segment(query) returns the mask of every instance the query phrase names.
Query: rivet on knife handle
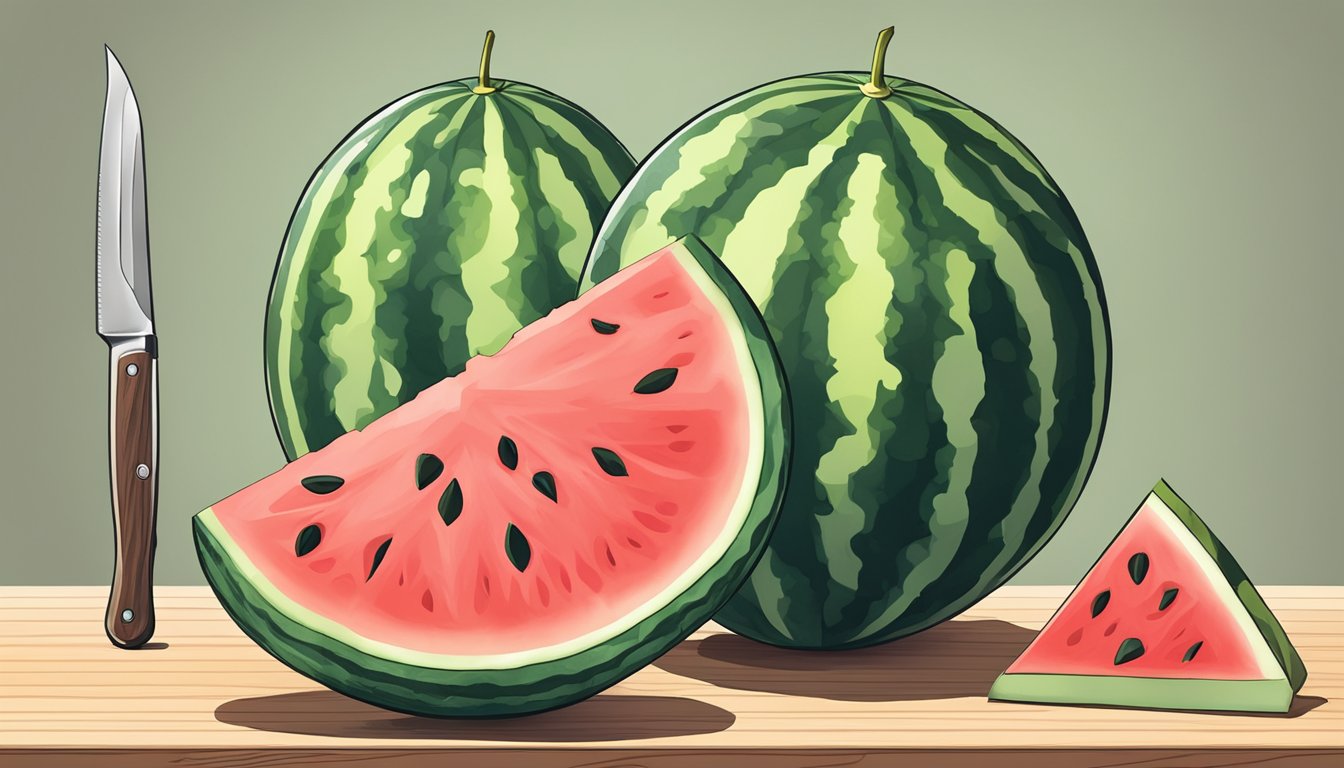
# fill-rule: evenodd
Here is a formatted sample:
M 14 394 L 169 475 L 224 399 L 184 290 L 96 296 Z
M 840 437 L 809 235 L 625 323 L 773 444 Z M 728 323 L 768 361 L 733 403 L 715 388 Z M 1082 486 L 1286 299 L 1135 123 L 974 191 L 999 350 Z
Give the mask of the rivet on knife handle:
M 110 409 L 112 416 L 110 445 L 116 561 L 105 624 L 107 634 L 114 644 L 128 648 L 140 647 L 152 637 L 155 621 L 152 594 L 152 574 L 155 545 L 157 476 L 156 362 L 150 349 L 125 349 L 131 345 L 114 345 L 111 355 Z

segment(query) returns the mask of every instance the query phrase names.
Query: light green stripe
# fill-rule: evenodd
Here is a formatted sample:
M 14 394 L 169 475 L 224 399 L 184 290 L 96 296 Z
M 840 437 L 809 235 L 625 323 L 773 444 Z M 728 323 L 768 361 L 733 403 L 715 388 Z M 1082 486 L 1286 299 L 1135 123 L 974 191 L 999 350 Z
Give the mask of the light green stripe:
M 558 159 L 544 148 L 538 146 L 532 152 L 537 184 L 553 218 L 556 229 L 555 243 L 557 255 L 562 266 L 573 279 L 577 280 L 594 233 L 593 220 L 587 208 L 581 192 L 573 180 L 567 177 Z M 564 217 L 566 212 L 580 214 L 569 218 Z
M 323 274 L 324 282 L 346 298 L 347 317 L 332 324 L 320 342 L 341 372 L 332 389 L 332 401 L 337 419 L 347 427 L 357 426 L 367 416 L 376 412 L 386 397 L 395 397 L 389 386 L 398 384 L 378 375 L 381 386 L 375 385 L 375 368 L 380 374 L 396 361 L 384 359 L 376 345 L 369 345 L 366 340 L 379 334 L 375 311 L 385 298 L 379 281 L 371 279 L 371 273 L 379 267 L 371 259 L 380 238 L 388 236 L 381 224 L 404 204 L 407 195 L 404 180 L 416 157 L 412 144 L 423 128 L 439 118 L 436 110 L 423 106 L 403 117 L 370 151 L 366 159 L 367 175 L 353 194 L 351 207 L 344 217 L 342 245 Z
M 286 269 L 276 294 L 283 301 L 272 312 L 280 326 L 275 335 L 277 348 L 274 358 L 285 370 L 276 372 L 276 391 L 272 395 L 280 400 L 280 407 L 275 410 L 277 417 L 283 417 L 286 429 L 294 444 L 296 454 L 301 455 L 309 451 L 301 417 L 304 411 L 295 400 L 293 385 L 286 374 L 292 364 L 293 350 L 296 334 L 306 331 L 302 326 L 303 314 L 294 306 L 308 293 L 299 286 L 300 280 L 308 275 L 305 270 L 294 268 L 292 260 L 285 260 Z M 371 134 L 351 144 L 323 175 L 314 194 L 305 194 L 305 201 L 333 199 L 345 181 L 345 174 L 341 171 L 365 151 L 373 136 Z M 302 228 L 291 253 L 308 253 L 321 227 L 321 217 L 306 209 L 302 213 Z
M 493 100 L 487 99 L 483 113 L 483 162 L 479 168 L 468 168 L 457 177 L 456 184 L 470 199 L 469 206 L 484 211 L 462 212 L 460 220 L 478 222 L 477 227 L 485 230 L 478 248 L 462 250 L 461 276 L 464 294 L 473 298 L 473 307 L 466 324 L 466 334 L 469 346 L 476 354 L 492 354 L 502 347 L 523 322 L 506 296 L 512 272 L 511 259 L 518 253 L 521 203 L 517 182 L 510 170 L 504 144 L 504 131 L 499 111 Z
M 414 177 L 407 195 L 400 208 L 401 215 L 412 219 L 418 218 L 423 215 L 427 191 L 429 186 L 430 176 L 428 169 L 421 169 Z
M 958 118 L 970 130 L 975 132 L 978 136 L 991 142 L 1016 161 L 1020 168 L 1030 173 L 1047 189 L 1058 194 L 1056 187 L 1045 175 L 1038 162 L 1032 157 L 1004 131 L 982 115 L 968 106 L 947 104 L 944 111 Z
M 926 278 L 931 286 L 943 286 L 948 317 L 960 331 L 946 337 L 932 374 L 931 391 L 942 412 L 948 442 L 937 452 L 936 463 L 947 479 L 944 490 L 932 500 L 926 536 L 938 545 L 929 547 L 902 581 L 900 599 L 888 604 L 880 615 L 865 622 L 865 630 L 852 635 L 851 642 L 860 642 L 878 631 L 884 631 L 916 600 L 922 597 L 922 591 L 942 577 L 960 556 L 959 549 L 970 523 L 966 501 L 978 450 L 978 437 L 972 418 L 985 393 L 986 377 L 978 345 L 975 326 L 970 315 L 971 289 L 976 267 L 965 250 L 953 249 L 942 256 L 944 275 L 930 275 Z M 928 266 L 932 267 L 937 263 L 929 259 Z
M 535 230 L 553 252 L 562 270 L 572 283 L 569 294 L 560 297 L 560 286 L 554 283 L 554 269 L 544 269 L 542 280 L 550 280 L 550 290 L 542 293 L 557 303 L 573 297 L 573 285 L 577 283 L 597 222 L 601 219 L 611 195 L 597 193 L 593 188 L 592 171 L 586 159 L 565 143 L 547 135 L 534 114 L 521 101 L 500 101 L 502 116 L 509 131 L 507 135 L 515 147 L 517 156 L 531 158 L 525 169 L 525 199 L 536 225 Z M 549 301 L 546 307 L 537 307 L 543 314 L 551 308 Z
M 826 383 L 827 396 L 855 431 L 838 438 L 818 460 L 815 477 L 829 501 L 830 513 L 815 518 L 830 579 L 850 590 L 857 591 L 865 559 L 852 548 L 868 524 L 868 511 L 852 497 L 851 475 L 875 460 L 882 436 L 871 424 L 880 392 L 895 392 L 903 378 L 900 371 L 886 360 L 888 312 L 895 285 L 885 257 L 897 251 L 888 232 L 901 227 L 901 208 L 890 185 L 884 183 L 884 161 L 874 154 L 860 154 L 845 193 L 852 205 L 839 222 L 833 253 L 828 255 L 833 267 L 829 278 L 839 285 L 826 303 L 828 347 L 834 357 L 834 374 Z
M 852 138 L 855 126 L 867 104 L 860 100 L 846 119 L 842 120 L 832 132 L 817 142 L 809 152 L 807 162 L 784 173 L 773 187 L 762 191 L 754 198 L 725 240 L 722 251 L 724 261 L 755 302 L 764 308 L 780 276 L 795 262 L 815 257 L 790 246 L 790 238 L 797 238 L 794 229 L 782 224 L 809 216 L 830 216 L 833 211 L 812 209 L 811 187 L 830 166 L 837 152 Z M 708 154 L 728 132 L 715 130 L 716 142 L 704 148 Z M 688 155 L 692 141 L 682 151 L 683 162 Z M 654 196 L 650 196 L 649 210 L 654 210 Z M 724 123 L 737 123 L 732 117 Z M 735 140 L 736 135 L 726 137 Z
M 721 118 L 708 117 L 672 141 L 680 144 L 670 175 L 657 180 L 656 187 L 632 219 L 625 223 L 624 242 L 603 244 L 608 249 L 614 248 L 624 264 L 637 259 L 688 233 L 669 231 L 662 223 L 670 211 L 686 211 L 701 205 L 712 205 L 718 192 L 728 186 L 730 178 L 741 171 L 746 163 L 760 161 L 748 152 L 747 148 L 780 129 L 766 118 L 772 111 L 797 108 L 798 95 L 791 88 L 781 88 L 776 94 L 757 99 L 745 111 L 736 111 L 732 104 L 720 106 Z M 647 167 L 636 176 L 642 192 L 653 182 L 649 175 L 663 172 L 673 158 L 664 156 L 657 167 Z M 632 182 L 612 205 L 612 210 L 624 210 L 624 200 L 636 184 Z M 754 255 L 780 252 L 766 247 L 752 247 L 747 250 Z M 767 293 L 752 293 L 748 294 L 759 303 Z M 796 195 L 790 202 L 795 213 L 801 195 Z M 725 242 L 721 255 L 727 258 L 731 246 Z M 741 279 L 742 273 L 730 263 L 733 272 Z M 821 172 L 814 168 L 813 177 Z M 789 213 L 789 221 L 797 217 Z
M 420 101 L 410 113 L 422 115 L 422 125 L 435 112 L 460 95 L 455 93 L 445 95 L 418 90 L 387 106 L 365 122 L 364 135 L 352 140 L 341 155 L 327 159 L 312 191 L 305 191 L 303 206 L 294 219 L 300 227 L 286 252 L 292 254 L 308 254 L 325 227 L 324 211 L 314 211 L 311 206 L 314 200 L 333 200 L 347 181 L 346 170 L 366 153 L 376 138 L 380 144 L 388 140 L 376 129 L 386 123 L 389 117 Z M 287 259 L 282 261 L 284 269 L 277 282 L 275 294 L 283 302 L 271 308 L 271 316 L 279 326 L 274 334 L 276 350 L 272 358 L 283 369 L 274 371 L 274 390 L 271 396 L 280 402 L 274 411 L 294 445 L 296 456 L 309 451 L 301 416 L 307 411 L 296 402 L 293 384 L 287 379 L 298 334 L 314 333 L 313 329 L 304 329 L 301 325 L 304 314 L 297 305 L 307 300 L 308 292 L 299 282 L 312 276 L 308 270 L 296 268 L 296 261 Z
M 977 593 L 996 577 L 1006 561 L 1017 555 L 1028 527 L 1021 522 L 1035 516 L 1041 500 L 1039 481 L 1050 458 L 1049 435 L 1058 401 L 1054 388 L 1057 364 L 1053 322 L 1049 305 L 1034 267 L 1016 240 L 1006 228 L 993 204 L 971 192 L 951 170 L 946 161 L 949 151 L 947 143 L 922 120 L 912 114 L 905 105 L 897 103 L 890 113 L 909 138 L 918 159 L 935 177 L 948 210 L 977 232 L 980 241 L 993 255 L 992 264 L 1003 282 L 1011 286 L 1016 307 L 1027 334 L 1031 357 L 1029 369 L 1035 381 L 1034 391 L 1040 402 L 1040 416 L 1035 435 L 1035 446 L 1028 476 L 1037 482 L 1026 482 L 1012 503 L 1012 510 L 992 532 L 1002 540 L 1002 551 L 983 571 L 984 575 L 972 593 Z
M 466 116 L 470 113 L 469 101 L 475 97 L 469 93 L 455 92 L 434 107 L 441 114 L 448 113 L 450 106 L 453 110 L 452 115 L 446 126 L 435 137 L 432 143 L 434 149 L 442 149 L 446 143 L 458 136 Z
M 572 121 L 543 100 L 534 97 L 526 100 L 522 108 L 534 112 L 534 119 L 547 130 L 555 134 L 555 138 L 561 141 L 576 153 L 582 156 L 586 166 L 590 171 L 604 198 L 611 199 L 618 191 L 625 180 L 616 176 L 604 155 Z

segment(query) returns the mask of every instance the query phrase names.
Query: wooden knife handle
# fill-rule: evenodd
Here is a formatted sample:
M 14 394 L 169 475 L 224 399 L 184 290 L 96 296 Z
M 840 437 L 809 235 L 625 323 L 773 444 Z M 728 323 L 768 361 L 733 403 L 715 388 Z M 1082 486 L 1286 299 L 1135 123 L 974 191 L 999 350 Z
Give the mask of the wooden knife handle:
M 111 356 L 110 412 L 110 453 L 116 560 L 105 623 L 106 634 L 115 645 L 125 648 L 139 647 L 151 638 L 155 624 L 152 591 L 153 560 L 156 541 L 156 503 L 158 479 L 157 379 L 154 341 L 151 336 L 145 345 L 138 341 L 113 345 Z

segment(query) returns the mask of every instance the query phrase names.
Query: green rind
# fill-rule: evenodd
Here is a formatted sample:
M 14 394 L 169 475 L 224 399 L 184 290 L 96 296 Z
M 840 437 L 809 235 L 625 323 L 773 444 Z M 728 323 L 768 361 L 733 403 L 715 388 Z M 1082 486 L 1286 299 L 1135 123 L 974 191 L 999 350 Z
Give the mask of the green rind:
M 1002 674 L 992 686 L 988 695 L 990 700 L 1034 703 L 1136 707 L 1148 709 L 1265 712 L 1288 712 L 1295 690 L 1286 680 L 1227 680 L 1142 678 L 1118 676 L 1027 674 Z
M 910 81 L 887 78 L 894 94 L 878 101 L 858 92 L 865 73 L 829 73 L 778 81 L 733 97 L 688 122 L 647 157 L 617 199 L 597 235 L 582 277 L 585 286 L 676 237 L 693 232 L 718 253 L 762 309 L 789 378 L 797 434 L 786 501 L 772 546 L 743 589 L 715 618 L 755 640 L 791 647 L 844 648 L 871 645 L 918 631 L 956 614 L 1008 579 L 1051 537 L 1080 494 L 1099 447 L 1110 383 L 1110 336 L 1097 266 L 1069 203 L 1033 156 L 994 122 L 943 93 Z M 890 198 L 879 211 L 862 184 L 880 168 L 878 193 Z M 876 251 L 887 267 L 875 272 L 863 260 Z M 860 351 L 876 337 L 886 344 L 875 353 Z M 866 219 L 845 233 L 846 219 Z
M 1283 628 L 1231 553 L 1197 514 L 1164 480 L 1160 480 L 1153 491 L 1174 514 L 1213 559 L 1252 619 L 1269 649 L 1283 671 L 1292 693 L 1300 690 L 1307 677 L 1305 665 Z
M 609 641 L 562 658 L 509 669 L 485 670 L 436 669 L 396 662 L 367 653 L 296 621 L 241 574 L 250 571 L 236 562 L 228 535 L 216 526 L 214 515 L 202 513 L 193 519 L 194 540 L 203 572 L 229 616 L 262 648 L 293 669 L 341 693 L 389 709 L 426 716 L 483 717 L 535 713 L 576 702 L 610 686 L 657 658 L 701 626 L 731 595 L 758 560 L 771 535 L 786 482 L 791 427 L 786 386 L 772 343 L 757 310 L 734 280 L 702 244 L 688 241 L 683 252 L 721 289 L 736 315 L 725 320 L 744 329 L 763 404 L 763 451 L 757 493 L 738 536 L 718 562 L 675 599 L 642 622 Z
M 619 141 L 589 114 L 547 91 L 519 82 L 493 81 L 498 90 L 486 96 L 472 93 L 473 79 L 440 84 L 409 95 L 375 113 L 342 141 L 314 173 L 289 223 L 272 283 L 265 334 L 267 384 L 276 431 L 291 460 L 373 420 L 443 378 L 457 373 L 472 355 L 494 353 L 515 331 L 573 297 L 587 245 L 614 195 L 635 165 Z

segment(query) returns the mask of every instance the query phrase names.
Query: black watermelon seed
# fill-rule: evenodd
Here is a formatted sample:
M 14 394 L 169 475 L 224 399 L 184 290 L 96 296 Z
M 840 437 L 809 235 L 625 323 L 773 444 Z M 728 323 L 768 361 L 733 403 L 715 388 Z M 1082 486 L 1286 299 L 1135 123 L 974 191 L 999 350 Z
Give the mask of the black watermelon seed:
M 1138 552 L 1131 557 L 1128 562 L 1128 568 L 1132 581 L 1137 585 L 1142 583 L 1149 569 L 1149 559 L 1146 553 Z
M 1094 618 L 1100 615 L 1108 604 L 1110 597 L 1110 590 L 1104 590 L 1095 597 L 1092 603 L 1091 610 L 1092 617 Z
M 427 453 L 419 455 L 416 460 L 415 475 L 417 489 L 422 490 L 432 483 L 443 472 L 444 464 L 438 457 Z
M 438 502 L 438 511 L 445 525 L 451 525 L 460 515 L 463 509 L 464 497 L 459 482 L 455 477 L 448 484 Z
M 517 468 L 518 462 L 518 454 L 517 447 L 513 440 L 506 436 L 501 436 L 497 449 L 500 460 L 508 469 L 513 470 Z
M 1178 588 L 1170 588 L 1165 591 L 1160 600 L 1158 609 L 1160 611 L 1167 609 L 1177 597 L 1179 590 Z
M 614 334 L 620 327 L 619 325 L 605 322 L 594 318 L 590 320 L 593 329 L 599 334 L 608 335 Z
M 1145 650 L 1142 642 L 1136 638 L 1131 637 L 1125 639 L 1120 645 L 1117 651 L 1114 661 L 1114 665 L 1122 665 L 1140 657 L 1144 654 Z
M 376 551 L 373 557 L 368 576 L 366 577 L 366 581 L 372 578 L 379 567 L 392 543 L 392 538 L 390 537 L 382 543 Z
M 535 488 L 554 502 L 557 502 L 557 491 L 555 482 L 553 476 L 548 472 L 543 471 L 535 474 L 532 479 L 532 483 Z
M 634 392 L 638 394 L 654 394 L 662 392 L 670 388 L 676 379 L 678 372 L 677 368 L 662 368 L 654 371 L 643 377 L 634 387 Z
M 296 538 L 295 549 L 296 556 L 302 557 L 308 554 L 312 551 L 320 544 L 322 536 L 321 529 L 316 525 L 309 525 L 302 529 Z
M 506 555 L 515 568 L 520 572 L 525 571 L 531 559 L 530 545 L 524 535 L 514 524 L 509 524 L 506 532 L 505 543 Z
M 621 458 L 614 452 L 608 449 L 599 447 L 592 448 L 593 455 L 603 471 L 610 475 L 619 477 L 628 476 L 628 471 Z
M 303 487 L 313 493 L 323 495 L 331 493 L 339 489 L 344 484 L 344 480 L 340 477 L 329 475 L 316 475 L 303 478 L 301 481 Z
M 1203 641 L 1199 641 L 1190 646 L 1190 647 L 1186 652 L 1182 660 L 1183 663 L 1189 662 L 1193 660 L 1203 645 Z

